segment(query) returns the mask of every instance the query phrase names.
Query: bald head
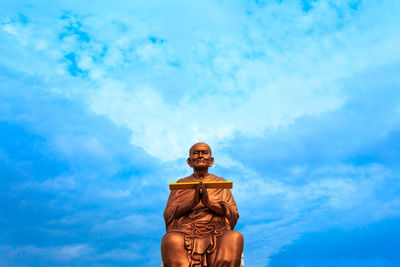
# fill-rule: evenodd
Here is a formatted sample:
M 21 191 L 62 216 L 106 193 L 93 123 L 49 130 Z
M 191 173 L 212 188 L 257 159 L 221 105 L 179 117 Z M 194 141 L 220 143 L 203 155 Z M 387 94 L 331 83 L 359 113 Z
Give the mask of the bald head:
M 189 153 L 189 157 L 187 160 L 187 164 L 188 162 L 189 166 L 194 168 L 196 173 L 196 170 L 205 169 L 207 169 L 212 166 L 214 162 L 214 158 L 213 158 L 211 153 L 212 153 L 210 146 L 208 144 L 201 142 L 195 144 L 190 148 Z
M 189 156 L 191 155 L 193 150 L 195 150 L 199 148 L 203 149 L 206 148 L 208 149 L 210 156 L 212 153 L 211 149 L 209 145 L 203 142 L 199 142 L 195 144 L 191 146 L 191 147 L 189 151 Z

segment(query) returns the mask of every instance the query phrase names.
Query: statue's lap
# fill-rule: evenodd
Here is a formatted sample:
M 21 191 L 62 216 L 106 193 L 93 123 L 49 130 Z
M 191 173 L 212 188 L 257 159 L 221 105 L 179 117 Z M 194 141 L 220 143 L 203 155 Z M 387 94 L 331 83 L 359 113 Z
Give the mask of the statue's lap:
M 241 233 L 237 231 L 232 230 L 228 230 L 223 233 L 218 239 L 218 243 L 222 244 L 220 245 L 222 246 L 218 246 L 218 249 L 231 249 L 232 246 L 236 246 L 243 247 L 243 237 Z M 184 247 L 184 234 L 177 232 L 169 232 L 164 235 L 162 239 L 162 244 L 163 248 L 165 246 L 172 250 L 179 249 L 183 247 Z

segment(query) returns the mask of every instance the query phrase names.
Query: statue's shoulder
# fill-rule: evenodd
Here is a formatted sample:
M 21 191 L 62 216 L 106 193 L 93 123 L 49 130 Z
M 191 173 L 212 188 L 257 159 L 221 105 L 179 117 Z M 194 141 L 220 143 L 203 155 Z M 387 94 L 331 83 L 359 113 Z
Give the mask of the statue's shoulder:
M 225 181 L 227 180 L 223 178 L 215 175 L 213 174 L 209 174 L 206 181 Z M 190 182 L 197 181 L 193 178 L 192 174 L 191 176 L 185 177 L 178 180 L 177 183 Z
M 192 181 L 193 177 L 191 176 L 187 176 L 189 177 L 185 177 L 177 180 L 177 183 L 190 182 Z
M 221 177 L 217 176 L 213 174 L 209 174 L 208 179 L 211 181 L 227 181 L 227 180 Z

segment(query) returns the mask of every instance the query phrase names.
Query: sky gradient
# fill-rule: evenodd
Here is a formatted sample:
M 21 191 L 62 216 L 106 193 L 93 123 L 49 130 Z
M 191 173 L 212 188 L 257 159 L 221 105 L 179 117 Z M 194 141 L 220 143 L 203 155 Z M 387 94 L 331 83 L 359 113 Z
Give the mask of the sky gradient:
M 245 263 L 247 267 L 274 266 L 400 266 L 400 98 L 400 0 L 280 1 L 276 0 L 232 1 L 74 1 L 0 1 L 0 180 L 0 266 L 160 266 L 160 240 L 165 231 L 162 214 L 169 194 L 168 184 L 192 173 L 186 162 L 189 146 L 198 141 L 208 142 L 213 149 L 215 163 L 210 172 L 235 182 L 233 192 L 239 209 L 240 217 L 236 230 L 243 232 L 245 240 Z

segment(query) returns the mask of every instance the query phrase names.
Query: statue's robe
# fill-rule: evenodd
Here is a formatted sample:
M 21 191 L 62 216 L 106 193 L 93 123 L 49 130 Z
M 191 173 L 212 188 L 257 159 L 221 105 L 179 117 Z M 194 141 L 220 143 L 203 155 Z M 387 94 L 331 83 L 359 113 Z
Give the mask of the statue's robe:
M 215 261 L 215 254 L 218 244 L 218 238 L 227 231 L 233 230 L 239 217 L 237 207 L 234 199 L 229 189 L 207 189 L 210 202 L 217 202 L 221 204 L 224 210 L 224 216 L 218 216 L 206 207 L 201 202 L 191 211 L 187 214 L 179 218 L 174 217 L 177 206 L 181 203 L 193 200 L 194 194 L 194 189 L 186 190 L 172 190 L 170 194 L 164 214 L 167 234 L 175 232 L 184 235 L 184 245 L 187 251 L 187 258 L 190 267 L 195 266 L 207 266 L 207 257 L 213 254 Z M 201 182 L 222 181 L 226 181 L 225 179 L 210 174 Z M 179 180 L 176 182 L 199 182 L 193 175 Z

